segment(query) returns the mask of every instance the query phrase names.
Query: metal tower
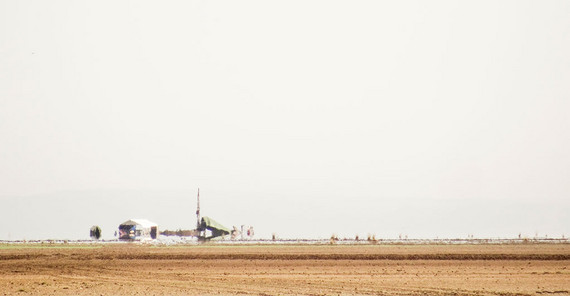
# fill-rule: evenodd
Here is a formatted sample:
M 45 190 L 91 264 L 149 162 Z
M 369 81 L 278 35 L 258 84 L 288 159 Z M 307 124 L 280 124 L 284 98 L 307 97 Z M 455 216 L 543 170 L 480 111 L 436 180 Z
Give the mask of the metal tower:
M 198 187 L 197 202 L 197 208 L 196 212 L 197 220 L 196 229 L 199 229 L 200 227 L 200 200 L 199 189 Z

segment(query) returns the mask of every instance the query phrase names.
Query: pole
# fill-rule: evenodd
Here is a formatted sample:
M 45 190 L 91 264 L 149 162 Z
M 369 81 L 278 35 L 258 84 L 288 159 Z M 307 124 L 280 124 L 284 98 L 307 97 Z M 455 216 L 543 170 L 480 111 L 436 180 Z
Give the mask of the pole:
M 199 189 L 198 187 L 197 204 L 197 208 L 196 212 L 197 220 L 197 224 L 196 228 L 199 229 L 200 227 L 200 202 Z

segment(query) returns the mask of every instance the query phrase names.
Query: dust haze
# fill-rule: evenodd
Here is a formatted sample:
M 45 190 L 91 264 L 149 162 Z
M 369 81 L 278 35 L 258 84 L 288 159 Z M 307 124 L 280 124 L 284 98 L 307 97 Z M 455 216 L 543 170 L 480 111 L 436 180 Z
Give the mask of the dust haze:
M 174 1 L 161 4 L 149 1 L 100 2 L 57 1 L 3 1 L 0 5 L 0 228 L 0 239 L 86 238 L 91 225 L 101 225 L 104 237 L 111 238 L 119 223 L 131 218 L 149 218 L 164 228 L 192 227 L 197 187 L 201 189 L 204 211 L 226 225 L 254 224 L 258 237 L 328 237 L 333 233 L 343 236 L 372 233 L 380 237 L 468 237 L 562 236 L 570 234 L 569 195 L 570 181 L 570 87 L 570 4 L 566 1 L 470 1 L 363 1 L 356 3 L 341 1 L 232 2 Z

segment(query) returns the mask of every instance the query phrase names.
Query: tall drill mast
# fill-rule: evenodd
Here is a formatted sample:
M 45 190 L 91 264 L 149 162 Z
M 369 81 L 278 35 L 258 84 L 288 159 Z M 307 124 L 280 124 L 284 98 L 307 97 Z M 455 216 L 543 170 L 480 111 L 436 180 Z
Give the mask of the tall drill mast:
M 199 229 L 200 227 L 200 202 L 199 189 L 198 187 L 197 204 L 197 208 L 196 212 L 197 220 L 197 224 L 196 229 Z

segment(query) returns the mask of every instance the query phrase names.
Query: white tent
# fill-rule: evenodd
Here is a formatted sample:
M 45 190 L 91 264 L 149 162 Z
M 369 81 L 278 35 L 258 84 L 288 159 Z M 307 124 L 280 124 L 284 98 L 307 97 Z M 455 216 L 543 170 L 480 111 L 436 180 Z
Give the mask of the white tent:
M 155 223 L 145 219 L 132 219 L 119 224 L 119 239 L 131 240 L 152 239 L 156 239 L 158 232 L 158 225 Z

